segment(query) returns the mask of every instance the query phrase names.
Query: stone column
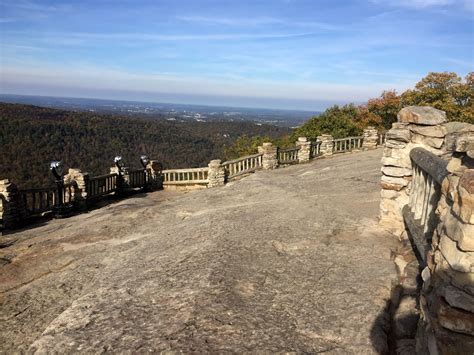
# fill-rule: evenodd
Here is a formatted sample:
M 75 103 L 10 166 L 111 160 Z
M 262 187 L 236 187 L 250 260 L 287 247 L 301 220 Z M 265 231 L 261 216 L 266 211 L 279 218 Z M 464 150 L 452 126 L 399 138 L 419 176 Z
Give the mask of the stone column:
M 380 215 L 380 222 L 396 234 L 403 233 L 405 227 L 402 212 L 402 208 L 408 203 L 412 177 L 412 166 L 410 158 L 410 151 L 416 147 L 421 147 L 438 156 L 447 156 L 445 138 L 448 131 L 458 130 L 460 125 L 466 125 L 455 122 L 447 123 L 445 112 L 426 106 L 407 106 L 398 113 L 398 122 L 393 124 L 391 129 L 386 133 L 386 140 L 382 160 L 381 196 Z
M 310 158 L 311 150 L 311 142 L 308 141 L 306 137 L 299 137 L 297 143 L 296 141 L 296 146 L 299 147 L 298 156 L 298 163 L 304 163 L 309 162 Z
M 8 179 L 0 180 L 0 218 L 2 221 L 3 228 L 7 229 L 12 228 L 20 224 L 21 220 L 26 217 L 26 208 L 18 193 L 18 190 L 15 184 L 11 183 Z
M 362 149 L 365 150 L 372 150 L 377 148 L 378 138 L 378 130 L 371 126 L 368 127 L 363 130 L 363 140 Z
M 262 165 L 264 170 L 268 170 L 277 168 L 278 166 L 277 147 L 273 146 L 273 144 L 268 142 L 261 144 L 263 145 L 258 147 L 258 153 L 263 154 L 262 161 Z
M 333 139 L 332 135 L 327 134 L 323 134 L 323 135 L 317 137 L 317 140 L 321 141 L 320 152 L 322 157 L 323 156 L 331 156 L 333 153 L 334 141 L 334 137 Z
M 209 168 L 208 173 L 208 188 L 218 187 L 219 186 L 223 186 L 225 183 L 225 171 L 224 167 L 221 166 L 221 160 L 217 159 L 219 160 L 212 160 L 208 165 Z
M 83 172 L 79 169 L 75 169 L 69 168 L 68 173 L 64 176 L 64 180 L 65 184 L 75 182 L 76 184 L 74 191 L 74 195 L 72 197 L 73 203 L 80 209 L 84 209 L 88 207 L 86 203 L 88 195 L 87 190 L 87 186 L 89 178 L 89 173 Z
M 152 190 L 159 190 L 163 189 L 163 176 L 162 172 L 163 168 L 162 164 L 159 161 L 155 160 L 150 160 L 147 165 L 146 168 L 148 174 L 147 176 L 149 179 L 149 185 Z

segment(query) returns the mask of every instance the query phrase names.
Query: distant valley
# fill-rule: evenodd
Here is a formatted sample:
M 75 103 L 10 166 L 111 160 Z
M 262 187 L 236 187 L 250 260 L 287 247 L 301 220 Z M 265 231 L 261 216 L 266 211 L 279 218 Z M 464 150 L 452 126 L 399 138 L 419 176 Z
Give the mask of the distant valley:
M 197 119 L 193 116 L 188 119 L 181 119 L 177 112 L 175 120 L 170 120 L 163 111 L 151 114 L 121 112 L 128 106 L 114 103 L 107 109 L 91 109 L 86 102 L 76 109 L 59 109 L 20 104 L 0 103 L 0 179 L 8 178 L 22 187 L 38 187 L 51 185 L 53 181 L 49 169 L 50 160 L 61 160 L 65 167 L 79 168 L 94 175 L 108 173 L 116 155 L 122 155 L 126 166 L 138 168 L 140 155 L 145 154 L 162 162 L 166 168 L 177 168 L 207 166 L 210 160 L 232 158 L 226 152 L 240 136 L 257 137 L 268 137 L 265 139 L 278 139 L 290 135 L 292 130 L 287 127 L 246 120 L 226 119 L 222 111 L 220 119 L 213 120 Z M 127 103 L 131 110 L 137 107 Z
M 287 127 L 297 127 L 319 112 L 291 110 L 228 107 L 178 104 L 170 103 L 160 103 L 129 101 L 56 97 L 0 94 L 0 102 L 29 104 L 37 106 L 69 110 L 110 114 L 117 114 L 129 116 L 142 116 L 172 121 L 193 121 L 197 122 L 228 121 L 232 122 L 251 121 L 263 124 L 269 124 Z

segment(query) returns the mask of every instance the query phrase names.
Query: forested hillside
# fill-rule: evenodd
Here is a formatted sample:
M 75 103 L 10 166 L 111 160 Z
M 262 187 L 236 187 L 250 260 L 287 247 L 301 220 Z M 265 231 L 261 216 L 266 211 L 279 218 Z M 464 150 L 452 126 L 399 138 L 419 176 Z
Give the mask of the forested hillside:
M 224 152 L 241 135 L 269 137 L 275 139 L 290 133 L 290 129 L 268 125 L 258 125 L 252 122 L 173 122 L 148 118 L 136 118 L 67 111 L 26 105 L 0 103 L 0 178 L 8 178 L 22 187 L 37 187 L 51 184 L 52 178 L 48 169 L 51 160 L 61 160 L 66 168 L 70 167 L 79 168 L 96 175 L 108 172 L 116 155 L 121 155 L 125 164 L 131 167 L 139 167 L 139 156 L 145 154 L 154 159 L 160 160 L 166 168 L 195 167 L 207 165 L 211 159 L 224 158 Z

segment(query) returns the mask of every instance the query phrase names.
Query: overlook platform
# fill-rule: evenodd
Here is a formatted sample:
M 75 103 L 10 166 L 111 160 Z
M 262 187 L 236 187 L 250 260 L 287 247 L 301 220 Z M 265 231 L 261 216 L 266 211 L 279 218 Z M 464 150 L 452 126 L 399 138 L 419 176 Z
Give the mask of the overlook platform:
M 161 191 L 140 195 L 67 219 L 49 221 L 43 225 L 6 235 L 17 240 L 12 246 L 0 250 L 2 263 L 0 277 L 0 313 L 2 328 L 0 335 L 0 351 L 9 352 L 16 350 L 65 353 L 78 352 L 126 351 L 137 352 L 175 350 L 187 352 L 241 352 L 250 351 L 332 353 L 378 353 L 386 350 L 388 321 L 387 308 L 392 282 L 397 276 L 390 254 L 397 241 L 377 226 L 380 197 L 380 167 L 381 149 L 336 156 L 271 171 L 261 171 L 222 187 L 187 193 Z

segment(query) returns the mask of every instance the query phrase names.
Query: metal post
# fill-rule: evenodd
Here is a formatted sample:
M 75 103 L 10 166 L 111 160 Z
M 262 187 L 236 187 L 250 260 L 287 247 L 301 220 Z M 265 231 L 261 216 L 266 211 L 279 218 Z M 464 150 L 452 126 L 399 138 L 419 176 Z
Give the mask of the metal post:
M 61 161 L 52 161 L 50 165 L 51 171 L 55 178 L 55 182 L 57 187 L 57 197 L 55 200 L 55 205 L 53 209 L 53 214 L 54 218 L 64 218 L 70 216 L 71 214 L 72 205 L 68 204 L 67 206 L 64 202 L 64 182 L 61 165 Z

